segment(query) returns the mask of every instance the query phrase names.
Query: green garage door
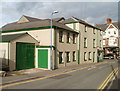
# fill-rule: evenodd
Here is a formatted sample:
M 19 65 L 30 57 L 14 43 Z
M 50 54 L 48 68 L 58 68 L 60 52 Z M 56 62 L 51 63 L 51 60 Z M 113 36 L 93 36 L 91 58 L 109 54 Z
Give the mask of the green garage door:
M 48 50 L 46 49 L 39 49 L 38 52 L 38 67 L 41 68 L 48 68 Z
M 34 68 L 34 60 L 35 48 L 35 44 L 33 43 L 25 43 L 17 42 L 16 45 L 16 70 L 17 70 L 27 69 Z

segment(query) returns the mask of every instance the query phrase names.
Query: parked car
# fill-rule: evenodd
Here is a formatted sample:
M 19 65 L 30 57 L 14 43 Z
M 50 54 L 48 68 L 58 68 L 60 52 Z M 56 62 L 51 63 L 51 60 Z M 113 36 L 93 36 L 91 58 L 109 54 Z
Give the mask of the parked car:
M 104 59 L 114 59 L 114 54 L 113 53 L 109 53 L 105 55 L 104 54 Z

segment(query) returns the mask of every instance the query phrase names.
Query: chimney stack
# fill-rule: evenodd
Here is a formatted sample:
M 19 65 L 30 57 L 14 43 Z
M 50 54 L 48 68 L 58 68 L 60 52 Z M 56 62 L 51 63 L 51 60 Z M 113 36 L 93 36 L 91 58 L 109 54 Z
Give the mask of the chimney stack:
M 107 24 L 111 24 L 112 23 L 112 19 L 111 18 L 107 18 L 106 21 Z

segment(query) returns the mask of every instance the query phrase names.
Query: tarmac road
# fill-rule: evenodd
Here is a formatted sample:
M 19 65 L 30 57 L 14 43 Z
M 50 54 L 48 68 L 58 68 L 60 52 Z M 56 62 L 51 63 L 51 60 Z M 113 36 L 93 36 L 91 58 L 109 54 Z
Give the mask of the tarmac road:
M 65 72 L 60 74 L 58 74 L 51 76 L 38 78 L 31 80 L 15 83 L 11 84 L 13 83 L 7 85 L 3 85 L 3 89 L 3 91 L 7 91 L 5 90 L 4 89 L 12 89 L 11 91 L 13 91 L 13 89 L 43 89 L 95 89 L 93 90 L 100 89 L 104 89 L 109 87 L 109 90 L 112 86 L 111 84 L 111 87 L 109 86 L 107 86 L 111 80 L 111 79 L 116 78 L 117 81 L 118 76 L 117 78 L 118 68 L 117 70 L 118 66 L 118 61 L 116 60 L 110 59 L 112 60 L 105 60 L 106 63 L 107 61 L 107 63 L 99 65 L 95 65 L 91 67 L 85 67 L 81 69 L 77 69 L 72 71 Z M 118 90 L 118 84 L 117 86 L 115 85 L 114 89 Z

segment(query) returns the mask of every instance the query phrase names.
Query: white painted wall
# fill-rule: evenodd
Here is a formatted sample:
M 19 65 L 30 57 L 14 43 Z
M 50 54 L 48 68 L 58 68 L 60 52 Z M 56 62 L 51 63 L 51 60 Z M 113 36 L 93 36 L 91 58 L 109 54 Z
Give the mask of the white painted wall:
M 23 31 L 16 32 L 2 33 L 2 35 L 16 34 L 25 33 L 27 32 L 28 33 L 37 40 L 40 41 L 40 45 L 43 46 L 50 46 L 51 45 L 50 42 L 51 30 L 49 29 L 41 29 L 37 30 Z M 54 28 L 52 31 L 52 45 L 54 45 Z
M 8 43 L 0 43 L 0 58 L 3 58 L 8 59 Z

